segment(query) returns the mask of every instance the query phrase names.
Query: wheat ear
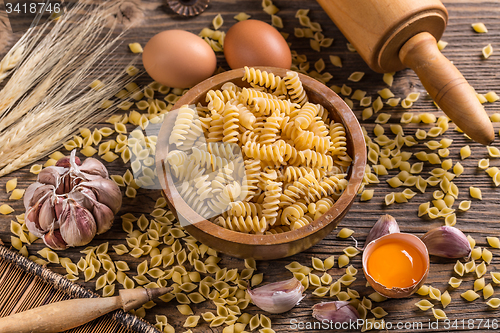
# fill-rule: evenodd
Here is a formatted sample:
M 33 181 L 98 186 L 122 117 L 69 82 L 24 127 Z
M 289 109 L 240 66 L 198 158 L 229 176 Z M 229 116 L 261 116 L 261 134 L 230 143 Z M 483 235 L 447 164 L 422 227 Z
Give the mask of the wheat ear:
M 18 73 L 24 73 L 31 68 L 37 71 L 37 79 L 24 82 L 35 86 L 34 91 L 18 104 L 19 109 L 9 107 L 7 114 L 2 117 L 2 100 L 0 91 L 0 123 L 6 120 L 4 129 L 0 134 L 0 169 L 0 177 L 41 158 L 60 146 L 63 140 L 77 131 L 79 127 L 96 123 L 116 109 L 116 105 L 108 109 L 100 109 L 101 102 L 116 94 L 130 78 L 122 79 L 125 74 L 122 68 L 113 67 L 109 68 L 105 63 L 110 60 L 108 55 L 112 54 L 124 32 L 114 36 L 112 29 L 96 44 L 97 38 L 103 31 L 107 16 L 98 14 L 107 5 L 101 5 L 93 11 L 80 10 L 82 17 L 77 18 L 77 12 L 73 12 L 73 16 L 65 14 L 66 25 L 55 25 L 49 34 L 50 38 L 45 38 L 33 49 L 40 51 L 31 54 L 15 72 L 8 84 L 13 81 L 19 83 L 15 78 L 24 78 Z M 97 91 L 88 88 L 89 78 L 99 72 L 111 79 L 102 79 L 105 87 Z M 61 54 L 69 50 L 64 56 L 48 61 L 46 55 L 51 54 Z M 43 98 L 38 95 L 53 82 L 55 86 L 49 90 Z M 20 121 L 15 121 L 24 114 Z
M 0 177 L 1 177 L 19 169 L 36 161 L 40 158 L 40 152 L 49 152 L 53 150 L 61 140 L 64 140 L 68 135 L 67 130 L 62 130 L 54 135 L 50 139 L 46 139 L 40 140 L 34 145 L 27 149 L 23 154 L 19 156 L 4 168 L 0 170 Z
M 19 45 L 19 47 L 12 48 L 11 50 L 12 52 L 9 51 L 5 57 L 0 62 L 0 82 L 1 82 L 10 74 L 10 70 L 14 69 L 18 63 L 19 63 L 23 56 L 24 49 L 24 45 Z
M 32 163 L 49 154 L 61 146 L 64 140 L 70 137 L 82 126 L 88 127 L 96 123 L 116 111 L 117 107 L 122 101 L 118 100 L 109 109 L 101 109 L 100 104 L 95 102 L 102 100 L 105 95 L 112 95 L 121 90 L 124 85 L 132 80 L 129 78 L 123 79 L 115 77 L 98 93 L 91 91 L 73 102 L 58 109 L 43 110 L 35 120 L 40 120 L 47 117 L 47 114 L 60 114 L 65 116 L 54 121 L 45 123 L 41 130 L 30 140 L 23 141 L 13 150 L 0 150 L 0 177 L 1 177 Z
M 97 17 L 91 17 L 86 4 L 80 2 L 55 22 L 48 21 L 43 24 L 37 29 L 30 28 L 26 34 L 22 38 L 25 42 L 25 47 L 22 53 L 27 55 L 22 62 L 12 74 L 11 78 L 0 92 L 0 119 L 3 119 L 10 111 L 13 105 L 31 88 L 46 77 L 54 66 L 67 54 L 68 46 L 74 43 L 75 36 L 81 31 L 82 27 L 87 27 L 89 32 L 88 23 L 96 24 L 98 28 L 102 30 L 106 24 L 97 24 L 104 19 Z M 91 41 L 95 40 L 95 36 L 89 35 L 88 37 Z M 48 33 L 44 33 L 52 27 Z M 85 12 L 82 16 L 81 12 Z
M 95 41 L 95 36 L 101 34 L 104 28 L 104 23 L 101 18 L 89 17 L 86 22 L 80 22 L 85 24 L 79 24 L 65 37 L 49 36 L 57 41 L 51 48 L 64 48 L 66 52 L 61 52 L 62 58 L 56 62 L 52 68 L 42 62 L 41 66 L 46 66 L 49 70 L 47 74 L 43 76 L 30 94 L 14 107 L 10 108 L 0 120 L 0 132 L 15 122 L 37 105 L 45 98 L 56 98 L 53 93 L 67 92 L 64 85 L 68 86 L 67 75 L 68 77 L 68 68 L 80 68 L 95 64 L 95 55 L 108 51 L 109 47 L 104 47 L 87 56 L 74 56 L 88 53 L 88 49 L 92 47 Z M 108 33 L 103 39 L 103 43 L 109 40 L 113 29 L 110 29 Z M 48 40 L 47 44 L 53 43 Z M 63 32 L 68 29 L 62 29 Z

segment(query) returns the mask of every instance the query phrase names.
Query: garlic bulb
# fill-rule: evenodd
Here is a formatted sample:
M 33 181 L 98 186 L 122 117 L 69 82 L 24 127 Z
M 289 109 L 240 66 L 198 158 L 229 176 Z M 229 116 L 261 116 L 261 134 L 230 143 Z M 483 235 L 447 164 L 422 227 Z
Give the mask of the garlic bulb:
M 334 301 L 330 302 L 324 302 L 317 304 L 313 305 L 313 312 L 312 316 L 316 319 L 322 321 L 326 320 L 327 321 L 335 323 L 338 322 L 340 323 L 353 321 L 352 322 L 357 321 L 360 317 L 358 311 L 351 305 L 346 301 Z
M 61 158 L 55 165 L 44 169 L 39 174 L 36 182 L 28 187 L 24 196 L 25 216 L 27 226 L 30 232 L 43 239 L 46 245 L 53 249 L 64 249 L 70 246 L 82 246 L 88 244 L 96 234 L 100 234 L 109 230 L 114 220 L 114 215 L 121 209 L 122 197 L 120 189 L 109 177 L 105 166 L 96 159 L 88 158 L 82 163 L 79 158 L 75 156 L 76 150 L 72 150 L 70 157 Z
M 279 314 L 290 310 L 302 300 L 303 296 L 304 287 L 299 280 L 294 277 L 294 278 L 284 281 L 272 283 L 252 290 L 249 289 L 248 292 L 254 304 L 261 309 L 270 313 Z

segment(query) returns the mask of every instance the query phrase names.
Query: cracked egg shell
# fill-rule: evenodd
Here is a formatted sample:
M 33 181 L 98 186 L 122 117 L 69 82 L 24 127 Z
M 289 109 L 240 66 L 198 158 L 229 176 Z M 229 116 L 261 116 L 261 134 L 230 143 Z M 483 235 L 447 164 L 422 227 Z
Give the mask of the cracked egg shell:
M 406 233 L 393 233 L 381 237 L 370 242 L 364 250 L 362 259 L 364 275 L 369 283 L 377 292 L 386 297 L 393 298 L 401 298 L 408 297 L 419 289 L 425 281 L 428 275 L 430 262 L 429 261 L 429 255 L 426 246 L 417 236 Z

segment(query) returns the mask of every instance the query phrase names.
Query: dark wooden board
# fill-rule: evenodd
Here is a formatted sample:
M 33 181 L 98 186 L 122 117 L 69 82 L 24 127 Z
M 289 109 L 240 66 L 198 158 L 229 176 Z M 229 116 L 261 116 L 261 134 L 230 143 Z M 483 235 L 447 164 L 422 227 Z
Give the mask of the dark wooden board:
M 283 31 L 290 33 L 289 41 L 298 53 L 307 55 L 312 67 L 316 60 L 323 58 L 333 78 L 327 85 L 341 85 L 345 83 L 353 88 L 367 90 L 367 96 L 377 97 L 377 91 L 386 87 L 380 74 L 372 72 L 357 54 L 349 52 L 346 47 L 346 40 L 315 1 L 275 0 L 285 27 Z M 442 51 L 459 69 L 474 88 L 481 93 L 500 89 L 500 57 L 497 50 L 488 60 L 482 59 L 481 49 L 490 42 L 494 49 L 500 49 L 500 8 L 496 1 L 447 1 L 445 2 L 450 14 L 448 27 L 442 39 L 450 44 Z M 451 126 L 444 136 L 454 140 L 449 157 L 455 162 L 460 160 L 459 149 L 466 144 L 472 147 L 472 157 L 461 162 L 465 167 L 465 173 L 455 180 L 460 190 L 459 201 L 472 200 L 472 208 L 467 212 L 457 214 L 459 228 L 476 239 L 479 247 L 487 246 L 486 236 L 500 236 L 498 210 L 500 202 L 499 190 L 485 172 L 477 168 L 477 160 L 488 157 L 486 148 L 467 139 Z M 157 32 L 168 29 L 184 29 L 197 33 L 204 27 L 209 27 L 214 16 L 220 12 L 225 20 L 222 30 L 226 31 L 235 21 L 232 17 L 243 10 L 254 18 L 270 22 L 270 16 L 263 12 L 259 1 L 252 0 L 236 1 L 211 1 L 206 12 L 196 18 L 186 19 L 176 17 L 163 3 L 145 2 L 147 8 L 145 18 L 140 27 L 131 29 L 117 55 L 132 57 L 126 46 L 129 42 L 139 42 L 143 45 Z M 385 194 L 404 190 L 390 188 L 385 181 L 386 175 L 381 183 L 367 187 L 375 190 L 374 198 L 368 202 L 360 203 L 358 198 L 340 226 L 353 229 L 355 238 L 362 244 L 371 227 L 382 213 L 392 214 L 398 221 L 402 231 L 422 235 L 430 229 L 442 225 L 444 221 L 416 217 L 419 204 L 432 199 L 432 192 L 438 188 L 428 187 L 426 194 L 417 194 L 408 204 L 396 204 L 386 207 L 383 203 Z M 455 292 L 446 284 L 452 273 L 455 261 L 431 258 L 431 268 L 427 283 L 442 290 L 449 290 L 453 301 L 445 310 L 450 319 L 465 320 L 465 330 L 469 319 L 493 319 L 498 317 L 498 312 L 489 310 L 482 297 L 471 304 L 460 298 L 460 293 L 472 287 L 474 277 L 471 273 L 465 277 L 461 287 Z M 264 283 L 278 281 L 292 276 L 283 266 L 294 260 L 310 266 L 312 256 L 324 259 L 332 254 L 338 257 L 346 246 L 355 244 L 352 239 L 344 240 L 337 238 L 335 230 L 331 235 L 307 251 L 286 259 L 258 263 L 258 272 L 264 272 Z M 385 106 L 383 112 L 389 112 L 392 116 L 388 124 L 383 127 L 390 133 L 389 124 L 397 124 L 403 112 L 430 112 L 440 115 L 413 72 L 407 69 L 396 73 L 392 90 L 397 97 L 403 97 L 413 91 L 421 92 L 421 97 L 410 110 Z M 311 50 L 307 39 L 298 39 L 293 36 L 293 27 L 300 27 L 294 13 L 300 8 L 311 8 L 310 19 L 321 23 L 325 36 L 336 39 L 332 46 L 318 53 Z M 414 296 L 408 299 L 390 300 L 380 304 L 389 314 L 385 319 L 392 322 L 423 322 L 424 331 L 428 331 L 428 320 L 433 318 L 430 311 L 424 313 L 412 305 L 422 297 Z M 290 312 L 280 315 L 270 315 L 275 330 L 282 332 L 291 332 L 290 319 L 312 322 L 310 307 L 315 303 L 334 299 L 313 297 L 310 289 L 305 299 Z M 150 212 L 161 192 L 140 190 L 136 199 L 125 198 L 121 214 L 129 212 L 137 214 Z M 146 319 L 154 321 L 154 314 L 166 314 L 179 333 L 185 330 L 182 325 L 186 317 L 178 315 L 174 302 L 166 305 L 160 304 L 149 311 Z M 20 188 L 25 188 L 36 179 L 28 167 L 0 179 L 0 202 L 8 202 L 5 186 L 6 181 L 14 177 L 18 178 Z M 112 244 L 124 243 L 125 234 L 118 219 L 111 231 L 97 237 L 90 245 L 97 245 L 107 240 Z M 361 255 L 352 259 L 352 264 L 359 269 L 357 279 L 351 287 L 366 295 L 371 293 L 361 272 Z M 13 216 L 0 216 L 0 238 L 9 245 L 10 239 L 9 223 Z M 243 269 L 243 261 L 224 256 L 220 267 Z M 483 195 L 482 201 L 471 199 L 467 190 L 472 185 L 481 188 Z M 490 31 L 486 34 L 476 34 L 470 26 L 475 22 L 484 22 Z M 418 128 L 429 129 L 432 125 L 411 124 L 403 126 L 407 135 L 413 135 Z M 117 161 L 109 165 L 110 174 L 123 174 L 127 167 Z M 213 304 L 207 302 L 192 307 L 196 314 L 215 309 Z M 356 83 L 347 81 L 348 76 L 355 71 L 367 72 L 363 79 Z M 495 255 L 489 271 L 500 270 L 499 250 L 490 249 Z M 343 68 L 337 68 L 331 65 L 328 55 L 339 55 L 343 61 Z M 78 249 L 69 249 L 60 255 L 69 257 L 76 261 L 81 255 Z M 500 102 L 484 105 L 489 114 L 500 112 Z M 222 332 L 222 328 L 212 329 L 204 322 L 195 332 Z M 415 153 L 423 150 L 430 152 L 420 141 L 416 146 L 404 149 Z M 361 121 L 371 135 L 374 124 L 375 116 L 366 121 Z M 45 246 L 38 241 L 28 248 L 32 254 Z M 333 268 L 330 272 L 336 280 L 343 274 L 344 269 Z M 23 213 L 22 202 L 9 202 L 16 209 L 15 214 Z M 136 260 L 128 256 L 126 260 L 134 271 L 141 259 Z M 152 81 L 143 74 L 137 82 L 144 85 Z M 218 54 L 218 64 L 228 70 L 222 54 Z M 362 109 L 356 101 L 354 110 L 360 119 Z M 48 265 L 56 272 L 66 274 L 60 266 Z M 80 281 L 81 285 L 93 290 L 95 282 L 84 283 Z M 426 175 L 434 167 L 426 164 L 422 175 Z M 260 312 L 251 305 L 246 311 L 252 314 Z M 500 161 L 491 158 L 491 165 L 500 167 Z M 500 290 L 495 286 L 495 298 L 500 294 Z M 437 331 L 446 331 L 442 323 Z M 474 328 L 478 328 L 479 321 L 474 321 Z M 491 280 L 488 273 L 486 280 L 488 284 Z M 418 162 L 413 156 L 411 162 Z M 498 147 L 498 139 L 493 145 Z M 495 124 L 496 132 L 499 126 Z M 394 169 L 390 174 L 396 174 Z

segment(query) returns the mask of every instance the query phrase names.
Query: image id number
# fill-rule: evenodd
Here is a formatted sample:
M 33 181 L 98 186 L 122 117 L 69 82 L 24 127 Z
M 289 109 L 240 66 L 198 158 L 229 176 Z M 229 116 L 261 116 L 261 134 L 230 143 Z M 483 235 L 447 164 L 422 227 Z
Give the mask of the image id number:
M 43 3 L 26 3 L 22 4 L 18 3 L 17 4 L 9 3 L 5 3 L 6 9 L 7 14 L 15 13 L 22 14 L 20 13 L 26 14 L 30 13 L 33 14 L 46 12 L 53 13 L 60 13 L 61 9 L 60 3 L 56 3 L 52 4 L 50 2 L 46 4 L 42 2 Z
M 477 319 L 463 319 L 459 320 L 457 319 L 452 321 L 448 319 L 444 320 L 444 328 L 448 330 L 459 329 L 467 329 L 471 330 L 476 329 L 484 329 L 488 330 L 490 329 L 495 330 L 499 328 L 499 324 L 497 319 L 489 320 L 491 319 L 483 319 L 479 318 Z

